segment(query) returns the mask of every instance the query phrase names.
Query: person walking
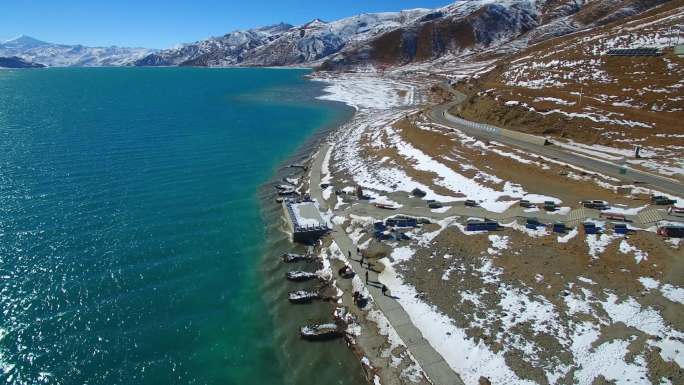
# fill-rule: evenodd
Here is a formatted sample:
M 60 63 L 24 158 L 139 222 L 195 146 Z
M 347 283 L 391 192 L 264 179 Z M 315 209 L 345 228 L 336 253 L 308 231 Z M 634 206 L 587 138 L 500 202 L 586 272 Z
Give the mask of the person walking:
M 351 260 L 351 250 L 348 250 L 348 256 Z
M 365 281 L 367 285 L 369 282 L 369 273 L 367 270 L 365 273 Z
M 386 294 L 388 290 L 388 289 L 383 283 L 382 288 L 382 293 L 385 297 L 386 296 L 388 295 Z

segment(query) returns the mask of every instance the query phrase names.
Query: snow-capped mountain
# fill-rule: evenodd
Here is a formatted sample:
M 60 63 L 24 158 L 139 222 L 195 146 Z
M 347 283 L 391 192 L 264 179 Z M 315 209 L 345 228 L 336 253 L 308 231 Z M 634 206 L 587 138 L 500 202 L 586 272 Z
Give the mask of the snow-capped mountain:
M 112 46 L 108 47 L 88 47 L 80 45 L 67 45 L 44 42 L 31 37 L 22 35 L 16 38 L 0 43 L 0 56 L 15 56 L 30 62 L 41 63 L 52 67 L 75 66 L 117 66 L 124 65 L 147 55 L 154 50 L 139 48 L 128 48 Z
M 324 69 L 341 69 L 363 65 L 398 65 L 431 60 L 450 54 L 460 55 L 486 51 L 492 54 L 511 53 L 547 39 L 602 25 L 643 12 L 667 1 L 665 0 L 466 0 L 448 5 L 385 34 L 379 35 L 359 44 L 346 47 L 323 62 Z
M 464 54 L 487 50 L 498 50 L 497 54 L 514 52 L 534 43 L 607 23 L 642 12 L 667 0 L 462 0 L 438 9 L 417 9 L 398 12 L 363 14 L 331 22 L 316 19 L 303 25 L 293 26 L 286 24 L 235 32 L 152 54 L 136 61 L 135 65 L 248 66 L 322 65 L 326 69 L 339 69 L 370 65 L 397 65 L 430 60 L 449 54 Z
M 335 70 L 367 66 L 396 66 L 448 57 L 481 52 L 498 55 L 513 53 L 544 40 L 607 24 L 651 9 L 668 0 L 460 0 L 439 9 L 416 9 L 397 12 L 362 14 L 330 22 L 316 19 L 299 27 L 284 23 L 258 28 L 238 31 L 160 51 L 137 48 L 71 46 L 47 43 L 25 36 L 0 44 L 0 56 L 14 56 L 51 66 L 112 66 L 125 65 L 148 66 L 259 66 L 320 65 L 325 69 Z
M 280 37 L 280 35 L 290 30 L 294 26 L 284 23 L 243 31 L 235 31 L 220 37 L 215 37 L 150 54 L 135 61 L 134 65 L 143 66 L 172 66 L 181 65 L 204 66 L 229 66 L 241 63 L 245 54 Z
M 268 66 L 288 65 L 308 63 L 324 58 L 337 52 L 349 43 L 365 40 L 400 27 L 430 12 L 430 9 L 416 9 L 405 11 L 359 15 L 327 23 L 318 18 L 301 26 L 294 26 L 282 23 L 274 26 L 235 32 L 152 54 L 140 60 L 136 61 L 135 65 L 190 65 L 213 66 L 241 65 Z

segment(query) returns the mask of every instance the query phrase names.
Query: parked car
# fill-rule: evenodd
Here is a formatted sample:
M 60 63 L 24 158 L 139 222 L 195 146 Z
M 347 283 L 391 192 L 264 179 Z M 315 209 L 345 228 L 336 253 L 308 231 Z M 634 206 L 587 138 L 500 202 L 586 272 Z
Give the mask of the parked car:
M 374 206 L 381 209 L 391 210 L 395 210 L 397 209 L 394 205 L 390 205 L 386 204 L 376 203 Z
M 677 201 L 664 196 L 652 196 L 651 199 L 651 203 L 655 205 L 672 205 L 677 203 Z
M 495 231 L 499 229 L 498 222 L 485 220 L 486 221 L 477 221 L 473 220 L 466 223 L 466 231 Z
M 600 214 L 600 218 L 602 218 L 612 220 L 617 220 L 625 222 L 627 220 L 624 214 L 618 213 L 604 212 Z
M 411 193 L 415 196 L 421 198 L 425 197 L 427 195 L 426 192 L 418 188 L 414 188 Z
M 684 238 L 684 227 L 680 226 L 662 226 L 664 227 L 659 227 L 657 231 L 660 236 L 671 238 Z
M 608 203 L 602 200 L 583 200 L 585 201 L 581 201 L 582 206 L 586 208 L 601 210 L 604 210 L 608 208 Z
M 668 214 L 676 216 L 684 216 L 684 208 L 673 206 L 668 209 Z

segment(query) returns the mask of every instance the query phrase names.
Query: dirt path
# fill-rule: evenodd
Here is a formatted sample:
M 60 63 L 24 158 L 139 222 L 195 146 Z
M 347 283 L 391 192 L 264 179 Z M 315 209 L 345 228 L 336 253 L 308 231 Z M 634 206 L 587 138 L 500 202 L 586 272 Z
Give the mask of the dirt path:
M 366 285 L 375 303 L 402 339 L 411 353 L 418 362 L 423 370 L 434 385 L 463 385 L 462 381 L 446 362 L 423 337 L 421 332 L 415 326 L 408 315 L 397 301 L 391 297 L 384 295 L 379 287 L 372 285 Z M 360 255 L 356 254 L 357 246 L 339 225 L 335 225 L 332 233 L 333 239 L 342 252 L 351 256 L 350 264 L 357 275 L 364 278 L 367 270 L 356 260 L 360 260 Z M 312 163 L 310 173 L 310 192 L 313 199 L 317 200 L 322 210 L 327 211 L 327 204 L 323 198 L 320 186 L 322 163 L 329 148 L 328 144 L 323 143 Z M 373 271 L 368 271 L 370 282 L 378 282 L 377 273 Z

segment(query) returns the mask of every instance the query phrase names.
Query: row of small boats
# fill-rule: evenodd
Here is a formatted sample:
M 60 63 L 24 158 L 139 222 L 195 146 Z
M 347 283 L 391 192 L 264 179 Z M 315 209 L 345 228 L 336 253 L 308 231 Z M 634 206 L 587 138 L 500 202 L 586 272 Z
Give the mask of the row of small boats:
M 300 337 L 305 340 L 314 341 L 322 341 L 340 338 L 345 336 L 346 325 L 340 320 L 335 320 L 334 322 L 316 323 L 303 326 L 300 329 Z M 288 297 L 289 302 L 296 304 L 307 304 L 317 300 L 326 300 L 333 297 L 326 294 L 326 286 L 321 286 L 310 290 L 306 290 L 302 289 L 289 292 Z M 286 279 L 293 282 L 303 282 L 322 279 L 319 275 L 313 272 L 298 270 L 295 270 L 286 272 Z M 313 256 L 293 253 L 286 253 L 281 256 L 283 263 L 297 263 L 302 262 L 309 263 L 313 263 L 317 262 L 317 258 Z

